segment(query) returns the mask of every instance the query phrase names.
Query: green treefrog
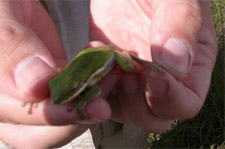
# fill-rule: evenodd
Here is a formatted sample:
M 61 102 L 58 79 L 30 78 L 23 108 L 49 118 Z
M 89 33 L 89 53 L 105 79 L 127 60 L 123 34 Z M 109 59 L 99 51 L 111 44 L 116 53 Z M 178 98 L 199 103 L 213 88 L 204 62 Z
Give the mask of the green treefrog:
M 149 62 L 139 59 L 139 58 L 124 51 L 122 52 L 117 51 L 112 45 L 106 45 L 108 46 L 94 47 L 88 48 L 82 51 L 53 79 L 49 82 L 50 94 L 51 99 L 54 104 L 62 104 L 70 101 L 78 97 L 79 101 L 75 108 L 77 116 L 81 118 L 88 118 L 87 114 L 83 111 L 86 104 L 89 100 L 99 96 L 101 92 L 101 88 L 95 84 L 100 80 L 117 64 L 125 71 L 128 72 L 133 70 L 133 63 L 132 58 L 145 68 L 143 69 L 153 69 L 157 71 L 162 71 L 161 67 L 157 64 Z
M 108 46 L 94 47 L 88 48 L 82 51 L 53 79 L 49 82 L 50 94 L 51 99 L 54 104 L 62 104 L 72 100 L 76 98 L 80 99 L 76 107 L 76 112 L 79 117 L 88 117 L 84 111 L 84 107 L 87 102 L 91 99 L 97 97 L 101 92 L 101 88 L 95 84 L 100 80 L 117 64 L 125 71 L 133 71 L 133 63 L 130 55 L 126 52 L 120 52 L 116 50 L 112 45 L 106 45 Z

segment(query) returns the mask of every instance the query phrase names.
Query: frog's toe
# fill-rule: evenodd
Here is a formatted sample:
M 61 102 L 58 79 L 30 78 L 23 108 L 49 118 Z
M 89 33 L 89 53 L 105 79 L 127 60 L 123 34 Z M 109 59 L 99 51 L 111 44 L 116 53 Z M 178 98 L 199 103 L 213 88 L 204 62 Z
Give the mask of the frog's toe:
M 88 116 L 84 110 L 84 108 L 82 107 L 77 107 L 76 110 L 76 115 L 78 119 L 87 119 L 88 117 Z

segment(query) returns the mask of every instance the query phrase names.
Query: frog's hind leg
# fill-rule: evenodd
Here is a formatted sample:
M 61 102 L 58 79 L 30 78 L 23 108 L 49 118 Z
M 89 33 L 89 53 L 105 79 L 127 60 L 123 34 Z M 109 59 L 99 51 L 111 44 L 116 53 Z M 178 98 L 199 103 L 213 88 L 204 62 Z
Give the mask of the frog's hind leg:
M 115 54 L 115 56 L 117 64 L 119 64 L 122 69 L 128 72 L 132 71 L 134 66 L 132 65 L 134 65 L 132 59 L 130 55 L 127 51 L 121 51 L 123 52 L 116 51 Z
M 88 118 L 88 115 L 85 113 L 84 108 L 87 102 L 92 99 L 100 95 L 101 93 L 101 88 L 96 86 L 91 86 L 93 87 L 88 88 L 86 92 L 81 95 L 82 97 L 80 101 L 79 101 L 77 106 L 76 107 L 76 114 L 77 118 L 84 119 L 84 118 Z

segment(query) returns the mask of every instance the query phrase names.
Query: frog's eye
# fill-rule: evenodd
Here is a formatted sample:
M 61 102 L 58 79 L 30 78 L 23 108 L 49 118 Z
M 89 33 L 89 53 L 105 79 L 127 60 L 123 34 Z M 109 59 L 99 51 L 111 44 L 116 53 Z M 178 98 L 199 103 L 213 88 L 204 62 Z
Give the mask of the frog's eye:
M 70 90 L 71 94 L 75 93 L 79 90 L 77 89 L 79 88 L 75 87 Z
M 77 94 L 75 93 L 80 92 L 80 89 L 81 91 L 84 86 L 84 83 L 82 81 L 79 85 L 75 85 L 70 91 L 71 94 Z

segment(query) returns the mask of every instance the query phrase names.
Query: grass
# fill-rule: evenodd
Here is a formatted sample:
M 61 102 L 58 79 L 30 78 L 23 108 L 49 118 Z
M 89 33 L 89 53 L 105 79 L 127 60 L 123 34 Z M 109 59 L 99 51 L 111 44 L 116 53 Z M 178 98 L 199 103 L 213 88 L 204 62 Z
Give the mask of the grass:
M 225 118 L 224 111 L 225 107 L 224 100 L 224 73 L 225 47 L 225 0 L 211 0 L 211 7 L 214 21 L 215 25 L 215 29 L 218 41 L 218 47 L 219 49 L 217 59 L 213 73 L 212 78 L 210 89 L 204 105 L 202 109 L 199 114 L 195 117 L 189 120 L 183 121 L 176 121 L 169 131 L 161 134 L 149 134 L 148 144 L 144 147 L 149 148 L 201 148 L 199 149 L 208 148 L 212 149 L 216 148 L 221 149 L 225 149 Z

